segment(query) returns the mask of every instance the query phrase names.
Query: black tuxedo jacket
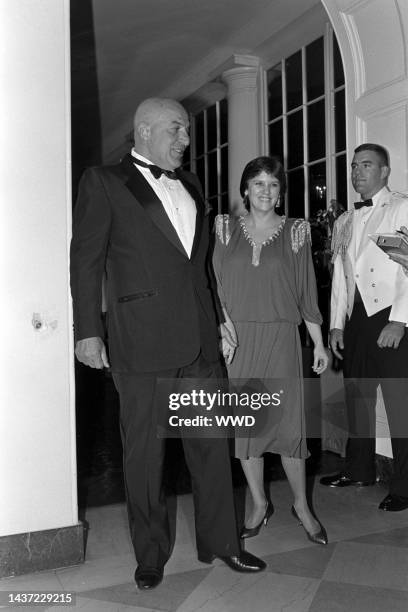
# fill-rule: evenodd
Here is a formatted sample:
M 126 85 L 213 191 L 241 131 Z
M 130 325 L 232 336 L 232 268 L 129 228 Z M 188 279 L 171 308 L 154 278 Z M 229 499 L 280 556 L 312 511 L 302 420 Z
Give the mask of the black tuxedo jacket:
M 197 211 L 195 235 L 191 257 L 188 257 L 160 201 L 148 183 L 134 166 L 129 154 L 118 166 L 91 168 L 85 171 L 80 183 L 78 199 L 74 210 L 73 235 L 71 246 L 71 288 L 73 299 L 75 335 L 77 340 L 97 336 L 104 337 L 104 329 L 101 318 L 102 282 L 106 273 L 107 322 L 109 353 L 112 370 L 118 372 L 142 371 L 149 372 L 189 365 L 198 355 L 200 348 L 208 361 L 218 360 L 218 336 L 215 314 L 215 297 L 211 287 L 208 260 L 209 228 L 199 182 L 195 175 L 179 170 L 179 178 L 195 202 Z

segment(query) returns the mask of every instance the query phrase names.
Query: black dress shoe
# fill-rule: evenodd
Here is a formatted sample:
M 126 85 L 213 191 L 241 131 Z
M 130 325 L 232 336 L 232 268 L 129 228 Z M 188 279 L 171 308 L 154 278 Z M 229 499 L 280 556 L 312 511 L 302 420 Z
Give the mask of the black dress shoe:
M 210 553 L 200 553 L 198 556 L 198 560 L 203 563 L 211 564 L 214 559 L 218 558 L 227 564 L 232 570 L 244 573 L 263 571 L 266 567 L 266 563 L 249 552 L 242 550 L 238 556 L 222 556 Z
M 354 480 L 350 477 L 342 473 L 338 473 L 330 476 L 321 477 L 320 484 L 331 487 L 335 487 L 340 488 L 350 486 L 362 487 L 365 486 L 370 486 L 375 484 L 375 480 L 369 481 L 364 481 Z
M 140 590 L 145 590 L 152 589 L 158 586 L 161 582 L 163 578 L 163 568 L 146 567 L 146 568 L 137 567 L 134 577 L 137 585 Z
M 381 510 L 395 512 L 404 510 L 408 508 L 408 498 L 398 495 L 388 494 L 382 501 L 379 505 L 379 509 Z
M 262 526 L 263 525 L 267 525 L 269 519 L 274 512 L 274 508 L 272 503 L 268 500 L 266 507 L 264 516 L 258 525 L 252 528 L 248 528 L 244 525 L 241 530 L 240 535 L 240 539 L 244 539 L 256 536 L 259 532 Z

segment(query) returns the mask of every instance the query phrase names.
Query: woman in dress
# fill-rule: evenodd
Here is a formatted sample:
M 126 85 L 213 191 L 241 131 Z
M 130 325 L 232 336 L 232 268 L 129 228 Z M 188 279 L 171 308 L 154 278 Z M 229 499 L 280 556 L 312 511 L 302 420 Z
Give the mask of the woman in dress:
M 236 348 L 223 339 L 223 352 L 230 379 L 258 380 L 265 391 L 277 392 L 275 381 L 286 381 L 280 415 L 277 420 L 275 410 L 264 411 L 262 432 L 253 437 L 237 437 L 235 441 L 235 456 L 240 459 L 252 499 L 252 509 L 241 532 L 242 538 L 255 536 L 273 513 L 273 505 L 266 499 L 263 481 L 263 452 L 280 453 L 283 466 L 294 495 L 292 513 L 303 526 L 309 539 L 316 543 L 327 544 L 327 533 L 310 511 L 306 496 L 305 459 L 308 455 L 305 430 L 302 358 L 298 326 L 303 319 L 314 344 L 313 372 L 320 374 L 327 368 L 328 357 L 323 344 L 320 325 L 322 320 L 317 303 L 317 292 L 310 246 L 310 225 L 302 219 L 289 219 L 276 213 L 286 189 L 285 172 L 277 157 L 259 157 L 248 163 L 243 172 L 240 189 L 248 214 L 240 216 L 218 215 L 216 219 L 216 239 L 213 262 L 220 297 L 226 319 L 226 325 L 236 332 L 238 343 Z

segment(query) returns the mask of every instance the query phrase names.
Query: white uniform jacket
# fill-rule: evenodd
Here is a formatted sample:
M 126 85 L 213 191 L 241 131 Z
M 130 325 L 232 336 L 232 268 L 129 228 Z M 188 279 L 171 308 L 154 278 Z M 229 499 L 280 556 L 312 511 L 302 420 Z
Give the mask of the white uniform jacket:
M 330 328 L 344 329 L 347 314 L 351 317 L 356 284 L 361 295 L 368 317 L 372 316 L 379 311 L 391 306 L 389 320 L 403 322 L 408 326 L 408 276 L 404 274 L 402 267 L 393 261 L 369 238 L 368 234 L 393 232 L 403 225 L 408 226 L 408 196 L 397 192 L 391 192 L 385 187 L 375 195 L 375 205 L 364 229 L 360 241 L 357 245 L 354 213 L 354 209 L 343 213 L 335 223 L 332 242 L 334 269 L 332 282 L 331 303 L 331 319 Z

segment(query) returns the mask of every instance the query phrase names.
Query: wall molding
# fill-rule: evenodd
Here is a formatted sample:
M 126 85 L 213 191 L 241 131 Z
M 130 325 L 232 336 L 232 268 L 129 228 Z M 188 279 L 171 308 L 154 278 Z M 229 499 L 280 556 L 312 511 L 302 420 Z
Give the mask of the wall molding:
M 10 577 L 44 570 L 48 570 L 77 565 L 84 563 L 85 544 L 84 540 L 85 534 L 84 525 L 80 521 L 77 525 L 34 532 L 23 533 L 0 537 L 0 578 Z
M 364 64 L 362 60 L 364 56 L 359 35 L 357 26 L 354 17 L 349 14 L 341 13 L 341 17 L 348 40 L 354 68 L 354 85 L 355 97 L 358 98 L 366 91 L 366 77 Z

